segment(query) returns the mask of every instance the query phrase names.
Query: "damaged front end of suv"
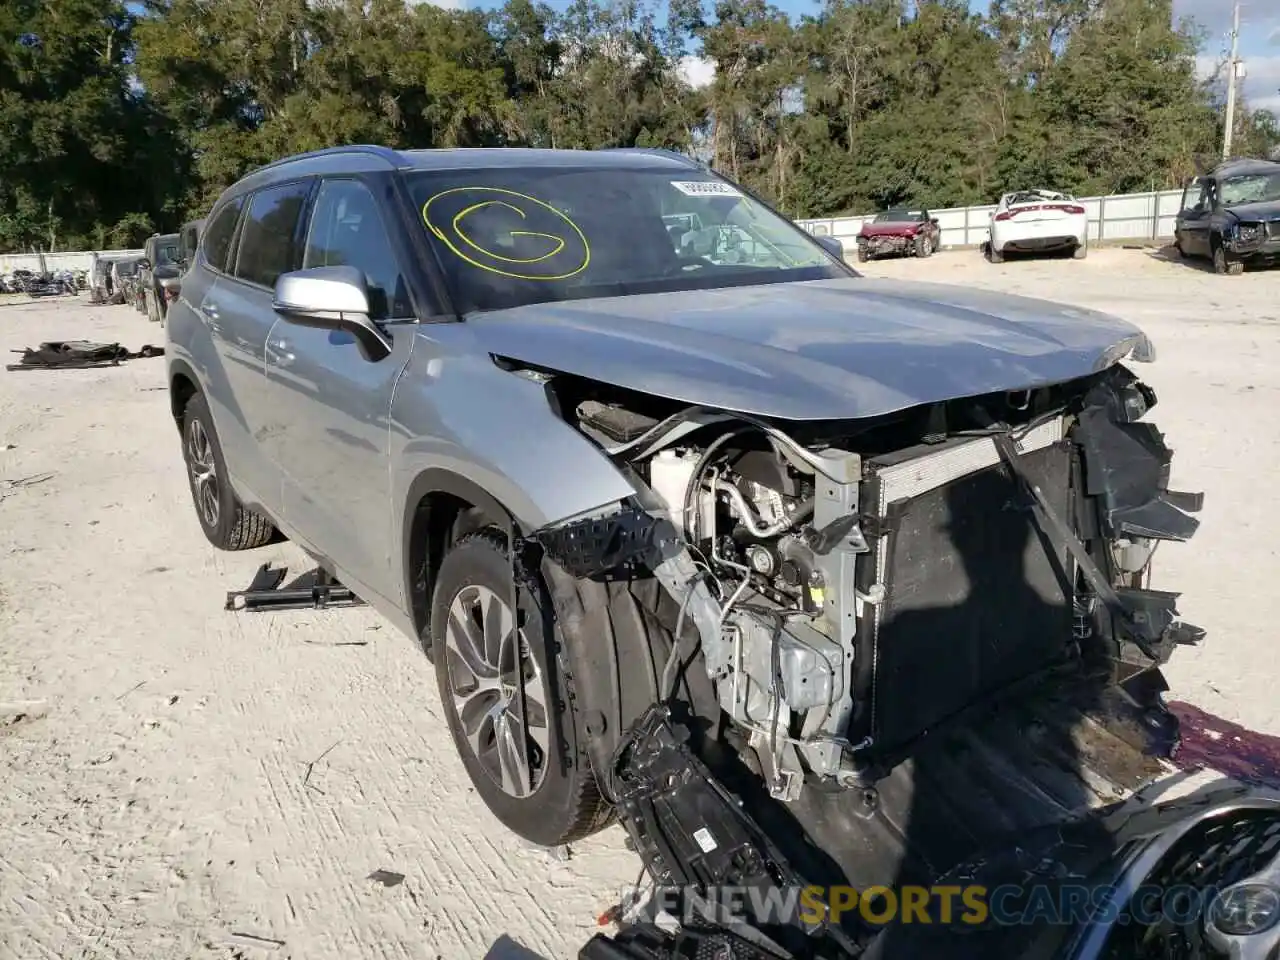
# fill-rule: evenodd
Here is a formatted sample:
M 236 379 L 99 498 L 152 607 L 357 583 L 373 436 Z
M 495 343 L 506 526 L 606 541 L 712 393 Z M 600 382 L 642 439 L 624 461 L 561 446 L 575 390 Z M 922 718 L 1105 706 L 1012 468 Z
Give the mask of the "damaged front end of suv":
M 1163 760 L 1178 735 L 1159 669 L 1177 646 L 1200 641 L 1204 631 L 1178 620 L 1176 594 L 1150 588 L 1152 556 L 1160 542 L 1192 537 L 1203 497 L 1169 489 L 1171 450 L 1145 417 L 1156 397 L 1121 361 L 1154 359 L 1147 338 L 1136 334 L 1099 351 L 1088 374 L 1064 382 L 925 404 L 863 419 L 793 422 L 691 405 L 507 360 L 499 362 L 544 381 L 554 406 L 628 475 L 636 495 L 607 510 L 535 531 L 527 540 L 550 584 L 598 778 L 659 885 L 776 884 L 784 877 L 859 885 L 930 881 L 1009 832 L 1066 822 L 1124 799 L 1169 771 Z M 646 611 L 673 639 L 662 655 L 609 642 L 609 584 L 652 582 Z M 777 846 L 788 832 L 822 854 L 802 868 Z M 657 689 L 659 705 L 627 688 Z

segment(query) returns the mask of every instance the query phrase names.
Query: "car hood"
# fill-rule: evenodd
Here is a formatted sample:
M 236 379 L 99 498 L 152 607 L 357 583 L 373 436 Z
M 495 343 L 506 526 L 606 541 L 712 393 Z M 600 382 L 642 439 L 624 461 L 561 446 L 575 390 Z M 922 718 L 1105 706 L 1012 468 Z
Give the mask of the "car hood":
M 952 286 L 863 278 L 851 278 L 545 303 L 467 316 L 467 323 L 489 353 L 690 404 L 789 420 L 850 419 L 878 416 L 925 403 L 1061 382 L 1088 374 L 1124 356 L 1123 342 L 1146 342 L 1137 327 L 1109 315 L 1033 299 Z
M 869 223 L 862 226 L 860 233 L 864 236 L 899 236 L 910 235 L 918 231 L 922 225 L 917 223 L 887 223 L 873 224 Z
M 1280 201 L 1269 201 L 1244 204 L 1240 204 L 1225 208 L 1228 212 L 1242 221 L 1267 221 L 1280 220 Z

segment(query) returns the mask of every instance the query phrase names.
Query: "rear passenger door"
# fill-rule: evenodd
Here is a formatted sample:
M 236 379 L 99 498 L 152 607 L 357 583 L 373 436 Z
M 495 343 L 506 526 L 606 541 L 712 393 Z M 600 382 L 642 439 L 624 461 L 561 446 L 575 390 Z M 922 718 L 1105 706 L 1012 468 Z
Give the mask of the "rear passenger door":
M 275 519 L 282 519 L 284 506 L 279 465 L 271 455 L 270 425 L 276 421 L 268 397 L 265 365 L 268 334 L 278 319 L 272 307 L 275 279 L 295 266 L 301 254 L 300 229 L 303 210 L 315 181 L 304 179 L 267 186 L 249 195 L 238 235 L 228 258 L 228 268 L 200 307 L 212 329 L 239 409 L 236 459 L 247 471 L 242 481 L 254 500 Z
M 271 453 L 282 469 L 286 523 L 314 552 L 327 559 L 350 587 L 376 592 L 392 603 L 399 601 L 400 583 L 391 563 L 391 550 L 401 542 L 391 537 L 389 418 L 393 389 L 410 356 L 416 330 L 416 315 L 403 265 L 407 257 L 388 225 L 396 222 L 378 200 L 378 181 L 342 177 L 322 180 L 316 192 L 299 267 L 353 266 L 363 271 L 369 290 L 371 319 L 380 322 L 393 342 L 392 353 L 379 361 L 366 360 L 349 334 L 298 325 L 282 318 L 270 334 L 265 356 L 271 407 L 266 433 Z

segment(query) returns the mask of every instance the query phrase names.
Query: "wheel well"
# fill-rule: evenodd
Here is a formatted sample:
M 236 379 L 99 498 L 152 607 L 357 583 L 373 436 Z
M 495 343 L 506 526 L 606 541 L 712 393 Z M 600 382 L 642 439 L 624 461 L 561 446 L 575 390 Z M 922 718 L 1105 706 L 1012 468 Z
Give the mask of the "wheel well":
M 437 574 L 444 557 L 451 547 L 465 536 L 489 525 L 508 526 L 507 518 L 494 515 L 493 510 L 475 504 L 462 496 L 443 491 L 431 491 L 420 498 L 410 518 L 407 563 L 407 575 L 411 608 L 415 629 L 425 650 L 430 650 L 430 607 Z
M 170 385 L 170 393 L 171 413 L 180 431 L 186 405 L 197 392 L 198 388 L 194 382 L 183 373 L 175 373 L 172 377 Z

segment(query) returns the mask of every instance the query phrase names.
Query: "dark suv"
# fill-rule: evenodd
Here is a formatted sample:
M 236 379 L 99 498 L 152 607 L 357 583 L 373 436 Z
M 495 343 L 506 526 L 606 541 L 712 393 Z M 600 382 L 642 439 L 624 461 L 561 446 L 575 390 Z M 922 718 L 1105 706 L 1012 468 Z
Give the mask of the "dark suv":
M 1280 162 L 1244 159 L 1225 162 L 1209 173 L 1192 181 L 1185 189 L 1182 204 L 1175 226 L 1175 246 L 1182 257 L 1210 258 L 1216 273 L 1234 275 L 1242 273 L 1246 264 L 1268 265 L 1280 261 Z

